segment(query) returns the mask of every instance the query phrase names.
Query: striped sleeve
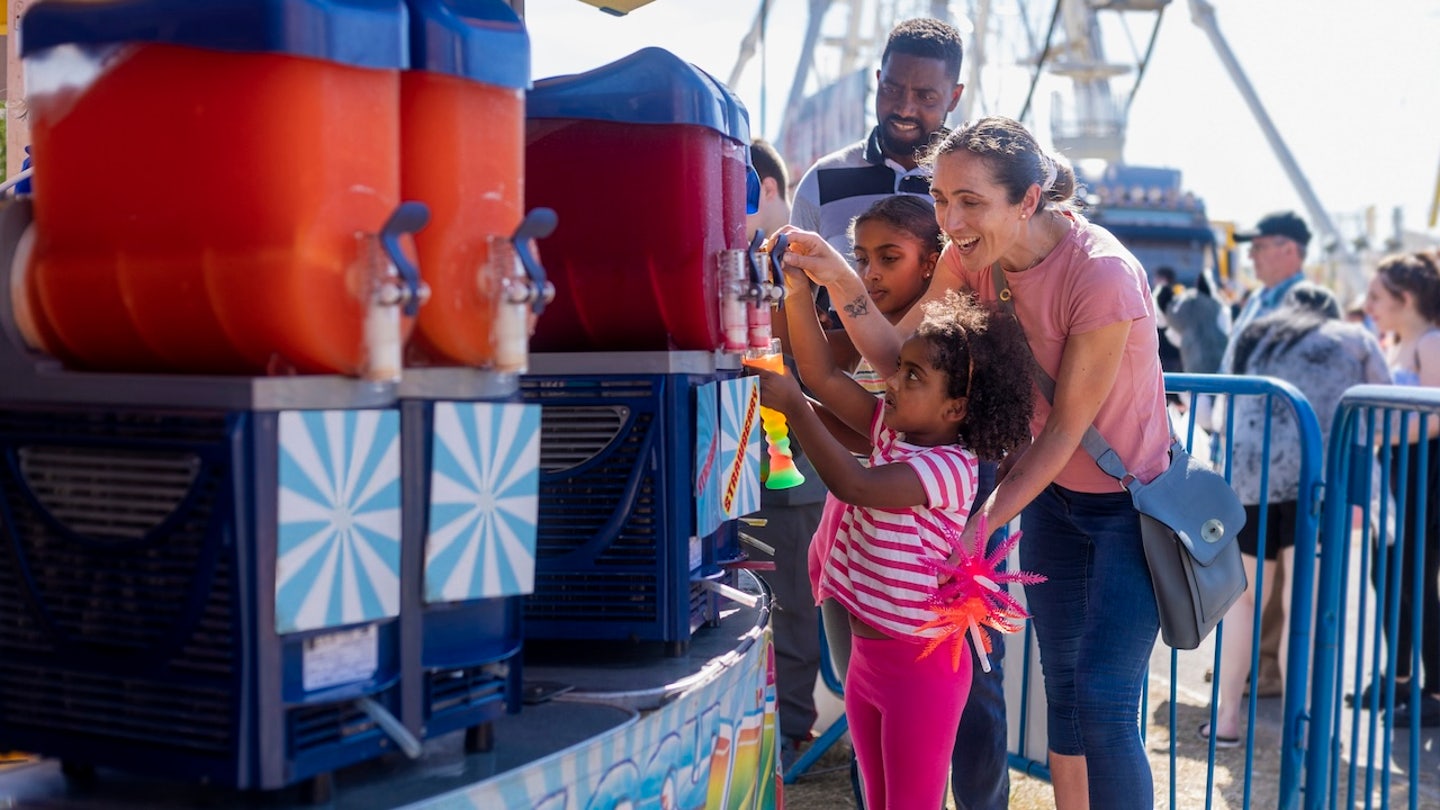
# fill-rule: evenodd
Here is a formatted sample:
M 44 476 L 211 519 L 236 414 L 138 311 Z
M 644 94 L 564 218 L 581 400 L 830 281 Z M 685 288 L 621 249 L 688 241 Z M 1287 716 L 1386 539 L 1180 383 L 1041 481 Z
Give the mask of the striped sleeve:
M 972 451 L 955 444 L 934 447 L 920 448 L 918 452 L 897 453 L 896 444 L 900 435 L 884 424 L 883 400 L 877 398 L 877 406 L 872 419 L 870 437 L 875 448 L 871 458 L 872 465 L 896 462 L 904 463 L 912 467 L 919 477 L 927 497 L 926 506 L 933 510 L 945 510 L 968 514 L 978 485 L 978 460 Z
M 902 460 L 915 470 L 927 495 L 927 505 L 930 509 L 968 513 L 976 491 L 978 474 L 978 464 L 976 456 L 970 451 L 955 445 L 929 448 L 925 451 Z

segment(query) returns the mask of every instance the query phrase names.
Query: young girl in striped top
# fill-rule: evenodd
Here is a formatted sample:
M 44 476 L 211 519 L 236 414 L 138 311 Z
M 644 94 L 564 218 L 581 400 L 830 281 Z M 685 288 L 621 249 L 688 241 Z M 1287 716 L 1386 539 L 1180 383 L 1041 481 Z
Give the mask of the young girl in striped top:
M 823 407 L 873 443 L 868 467 L 860 463 L 825 426 L 793 378 L 760 371 L 763 403 L 785 414 L 829 491 L 847 506 L 817 531 L 819 569 L 810 571 L 817 601 L 832 596 L 848 610 L 854 645 L 846 678 L 845 705 L 869 809 L 941 807 L 952 746 L 969 687 L 971 656 L 920 655 L 936 630 L 921 627 L 936 617 L 937 569 L 953 551 L 951 541 L 963 532 L 976 487 L 977 458 L 995 459 L 1028 441 L 1033 391 L 1027 349 L 1012 319 L 996 317 L 969 298 L 953 293 L 927 306 L 923 323 L 901 349 L 897 372 L 887 380 L 883 395 L 871 395 L 834 363 L 813 307 L 786 307 L 791 346 L 801 378 Z M 808 296 L 809 282 L 792 268 L 787 271 L 787 295 Z
M 928 198 L 911 195 L 893 195 L 877 201 L 855 218 L 850 230 L 856 272 L 862 277 L 873 306 L 892 324 L 897 323 L 924 294 L 934 273 L 943 244 L 942 233 L 935 218 L 933 205 Z M 825 333 L 836 362 L 872 393 L 883 392 L 885 379 L 860 354 L 843 328 L 836 326 Z

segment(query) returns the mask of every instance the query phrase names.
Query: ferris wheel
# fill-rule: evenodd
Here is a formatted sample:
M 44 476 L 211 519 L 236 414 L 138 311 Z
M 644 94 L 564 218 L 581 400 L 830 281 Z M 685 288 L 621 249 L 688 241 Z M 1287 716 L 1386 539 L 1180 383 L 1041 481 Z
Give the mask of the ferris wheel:
M 1123 163 L 1128 112 L 1141 86 L 1169 0 L 1057 0 L 1047 2 L 972 0 L 975 27 L 967 95 L 972 105 L 966 115 L 1004 114 L 1020 119 L 1043 138 L 1047 132 L 1054 148 L 1074 161 L 1099 160 L 1109 163 Z
M 996 113 L 1016 117 L 1074 161 L 1092 158 L 1118 163 L 1123 159 L 1126 116 L 1145 71 L 1168 0 L 809 0 L 809 14 L 799 58 L 788 91 L 780 137 L 802 162 L 853 140 L 864 128 L 873 75 L 889 31 L 902 20 L 920 16 L 936 17 L 954 23 L 965 39 L 966 53 L 962 79 L 966 86 L 954 123 Z M 728 81 L 734 87 L 757 50 L 771 3 L 762 0 Z

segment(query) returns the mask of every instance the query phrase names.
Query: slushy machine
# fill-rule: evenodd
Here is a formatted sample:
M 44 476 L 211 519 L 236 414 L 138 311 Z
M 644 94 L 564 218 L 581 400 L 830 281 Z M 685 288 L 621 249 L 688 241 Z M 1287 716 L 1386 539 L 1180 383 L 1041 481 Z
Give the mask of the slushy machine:
M 543 404 L 537 589 L 526 601 L 527 639 L 628 639 L 666 643 L 678 656 L 696 627 L 718 618 L 719 593 L 733 575 L 724 567 L 740 558 L 733 519 L 759 509 L 759 435 L 755 381 L 741 376 L 740 357 L 753 346 L 770 351 L 770 311 L 782 290 L 776 274 L 746 241 L 746 212 L 759 188 L 748 162 L 749 116 L 727 87 L 666 51 L 651 47 L 593 71 L 536 82 L 526 101 L 526 201 L 556 211 L 564 224 L 544 245 L 546 269 L 558 295 L 533 334 L 531 372 L 520 385 L 525 401 Z
M 496 0 L 214 2 L 49 0 L 31 5 L 22 23 L 34 166 L 33 193 L 4 207 L 0 422 L 0 746 L 57 757 L 73 777 L 108 767 L 262 790 L 303 782 L 313 797 L 324 797 L 332 770 L 397 750 L 416 757 L 425 738 L 464 727 L 474 748 L 489 745 L 488 722 L 520 707 L 521 601 L 533 588 L 539 408 L 517 401 L 528 323 L 542 308 L 546 283 L 528 245 L 554 224 L 548 212 L 522 218 L 523 98 L 528 81 L 528 34 L 508 6 Z M 491 134 L 473 139 L 466 120 L 483 115 Z
M 312 799 L 327 796 L 331 771 L 397 750 L 416 758 L 428 738 L 463 730 L 469 751 L 495 745 L 490 722 L 520 708 L 525 639 L 607 639 L 662 643 L 677 656 L 700 625 L 716 620 L 739 552 L 734 519 L 759 507 L 758 389 L 740 373 L 740 353 L 765 344 L 779 277 L 744 240 L 749 136 L 744 107 L 705 73 L 653 48 L 602 70 L 529 88 L 529 35 L 502 0 L 42 0 L 20 22 L 32 136 L 33 192 L 0 201 L 0 637 L 0 747 L 57 757 L 73 779 L 108 767 L 252 790 L 302 784 Z M 616 92 L 635 102 L 615 118 Z

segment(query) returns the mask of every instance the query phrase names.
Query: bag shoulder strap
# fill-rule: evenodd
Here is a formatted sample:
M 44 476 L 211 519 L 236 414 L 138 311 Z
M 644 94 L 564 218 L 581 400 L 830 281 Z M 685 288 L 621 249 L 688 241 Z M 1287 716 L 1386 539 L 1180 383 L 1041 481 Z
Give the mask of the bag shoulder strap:
M 1105 473 L 1118 479 L 1127 488 L 1139 482 L 1128 471 L 1119 456 L 1092 423 L 1081 438 L 1081 444 Z M 992 279 L 1000 307 L 1020 325 L 1022 332 L 1024 328 L 1013 305 L 1013 295 L 1005 282 L 1003 271 L 998 261 L 991 268 Z M 1053 407 L 1056 383 L 1054 379 L 1038 362 L 1029 346 L 1027 337 L 1025 344 L 1031 362 L 1032 376 L 1037 386 L 1046 399 Z

